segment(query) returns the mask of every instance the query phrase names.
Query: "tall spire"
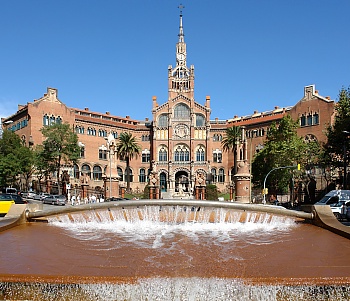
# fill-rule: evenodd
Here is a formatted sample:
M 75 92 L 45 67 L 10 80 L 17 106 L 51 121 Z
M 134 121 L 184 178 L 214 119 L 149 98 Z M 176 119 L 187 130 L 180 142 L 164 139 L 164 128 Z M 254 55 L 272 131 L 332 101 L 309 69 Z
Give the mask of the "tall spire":
M 184 35 L 182 21 L 182 9 L 185 8 L 181 3 L 178 7 L 180 10 L 180 20 L 179 33 L 178 37 L 179 35 L 179 41 L 180 43 L 184 43 Z

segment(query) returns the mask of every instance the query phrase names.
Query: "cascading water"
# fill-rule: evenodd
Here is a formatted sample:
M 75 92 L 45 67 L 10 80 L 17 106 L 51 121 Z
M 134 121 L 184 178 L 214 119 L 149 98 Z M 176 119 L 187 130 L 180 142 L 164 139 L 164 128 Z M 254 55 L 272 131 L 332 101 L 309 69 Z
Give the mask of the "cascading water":
M 338 262 L 349 262 L 348 256 L 341 261 L 333 260 L 326 264 L 326 256 L 336 242 L 335 248 L 345 248 L 336 255 L 345 256 L 350 251 L 348 241 L 326 231 L 288 217 L 259 213 L 207 208 L 145 206 L 138 208 L 98 210 L 49 217 L 49 224 L 35 223 L 18 231 L 14 230 L 9 242 L 14 245 L 31 241 L 32 249 L 27 249 L 31 264 L 21 258 L 16 263 L 18 269 L 0 264 L 1 271 L 14 274 L 25 274 L 17 271 L 25 269 L 32 275 L 19 281 L 5 281 L 0 284 L 0 299 L 13 300 L 199 300 L 350 300 L 349 278 L 347 270 L 341 268 L 331 271 L 330 267 L 340 266 Z M 329 249 L 319 255 L 317 248 L 325 246 Z M 41 240 L 33 232 L 38 230 L 41 234 Z M 313 247 L 316 258 L 305 252 L 311 252 Z

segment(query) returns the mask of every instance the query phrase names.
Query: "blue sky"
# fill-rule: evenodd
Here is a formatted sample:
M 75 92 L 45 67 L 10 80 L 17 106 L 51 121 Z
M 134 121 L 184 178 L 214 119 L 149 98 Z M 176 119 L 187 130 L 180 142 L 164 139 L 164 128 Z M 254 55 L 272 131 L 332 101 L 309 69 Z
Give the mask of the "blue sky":
M 58 88 L 58 98 L 69 107 L 84 108 L 103 113 L 107 111 L 114 115 L 141 120 L 151 118 L 152 96 L 157 96 L 159 105 L 167 101 L 167 65 L 175 65 L 175 46 L 178 39 L 179 21 L 179 3 L 184 4 L 183 21 L 187 54 L 187 65 L 195 65 L 195 101 L 204 105 L 206 94 L 211 96 L 212 119 L 229 119 L 235 115 L 242 116 L 251 114 L 256 110 L 260 112 L 270 110 L 277 106 L 283 107 L 293 105 L 302 98 L 304 86 L 314 84 L 321 95 L 337 100 L 340 88 L 350 86 L 350 75 L 349 0 L 219 0 L 215 1 L 203 0 L 176 1 L 172 0 L 54 0 L 0 0 L 0 117 L 8 116 L 16 111 L 18 104 L 25 104 L 41 97 L 49 87 Z

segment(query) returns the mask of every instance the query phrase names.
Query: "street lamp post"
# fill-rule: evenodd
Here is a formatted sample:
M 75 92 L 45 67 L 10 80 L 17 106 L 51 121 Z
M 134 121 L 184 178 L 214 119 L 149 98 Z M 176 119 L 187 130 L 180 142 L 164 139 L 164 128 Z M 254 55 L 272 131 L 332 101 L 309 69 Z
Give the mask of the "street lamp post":
M 252 142 L 254 134 L 255 132 L 256 134 L 257 130 L 253 130 L 252 132 L 251 130 L 250 149 L 250 156 L 249 160 L 250 164 L 250 180 L 249 185 L 250 183 L 249 192 L 250 190 L 249 195 L 250 193 L 249 198 L 249 202 L 252 202 L 252 156 L 253 158 L 252 151 Z
M 343 185 L 343 189 L 346 189 L 347 179 L 347 152 L 346 139 L 345 139 L 344 138 L 343 153 L 343 158 L 344 168 Z M 350 134 L 350 132 L 348 131 L 342 131 L 346 136 L 346 138 L 347 138 Z
M 111 193 L 112 195 L 112 154 L 114 159 L 115 138 L 111 132 L 107 138 L 105 138 L 107 143 L 109 156 L 109 198 L 113 197 L 112 196 Z
M 263 186 L 263 204 L 266 204 L 266 181 L 271 172 L 275 171 L 276 170 L 290 168 L 298 168 L 296 169 L 300 170 L 300 164 L 296 164 L 298 165 L 288 166 L 278 167 L 274 168 L 268 172 L 264 179 Z
M 112 183 L 112 166 L 111 153 L 111 149 L 109 145 L 109 144 L 108 142 L 109 150 L 109 163 L 110 167 L 109 174 L 109 198 L 111 199 Z

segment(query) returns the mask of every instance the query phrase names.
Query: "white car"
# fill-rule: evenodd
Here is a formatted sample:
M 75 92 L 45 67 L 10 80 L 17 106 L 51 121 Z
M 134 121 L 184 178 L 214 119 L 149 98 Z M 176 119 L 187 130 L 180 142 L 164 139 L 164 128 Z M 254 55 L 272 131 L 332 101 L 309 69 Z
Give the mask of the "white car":
M 339 201 L 338 203 L 334 204 L 330 204 L 330 207 L 333 213 L 337 219 L 341 219 L 341 218 L 345 217 L 346 213 L 347 213 L 347 209 L 350 205 L 350 200 L 346 201 Z
M 41 193 L 39 194 L 38 194 L 34 196 L 34 200 L 38 200 L 43 201 L 44 199 L 45 198 L 51 195 L 48 193 Z

